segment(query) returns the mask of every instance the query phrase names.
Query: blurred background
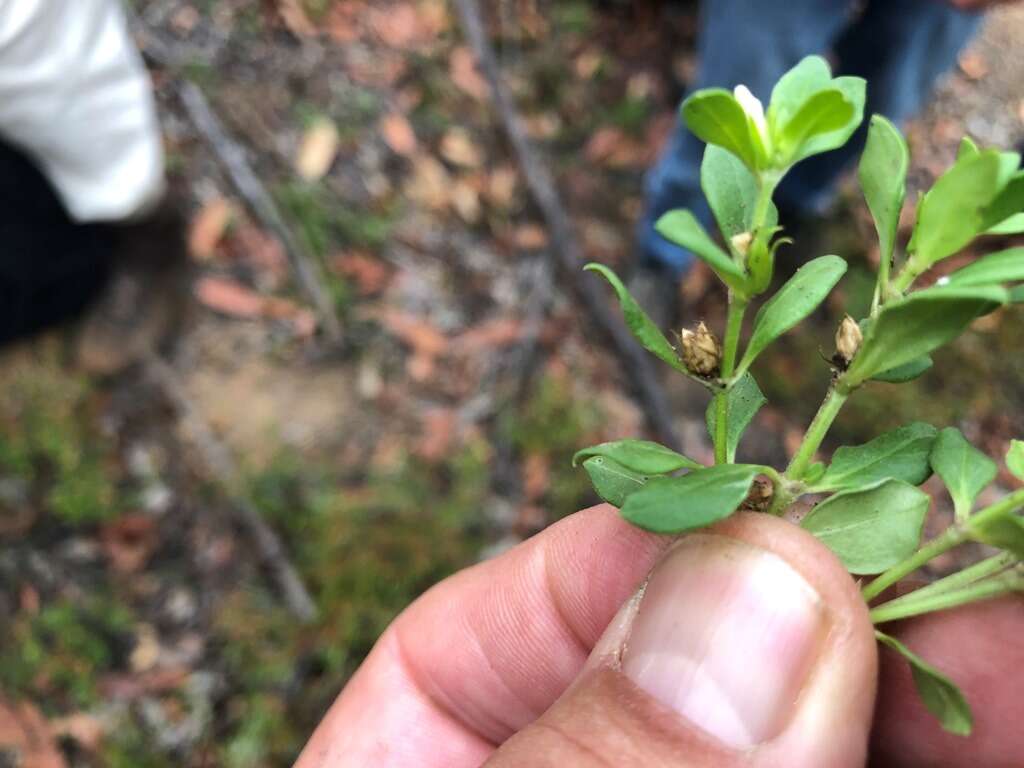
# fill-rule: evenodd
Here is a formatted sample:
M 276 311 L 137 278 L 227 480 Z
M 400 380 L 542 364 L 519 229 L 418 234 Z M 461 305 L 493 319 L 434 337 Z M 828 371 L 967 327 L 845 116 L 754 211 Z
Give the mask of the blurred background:
M 67 224 L 46 252 L 72 251 L 88 238 L 139 254 L 159 289 L 134 300 L 146 312 L 180 297 L 148 344 L 133 347 L 146 318 L 53 306 L 0 350 L 0 766 L 288 766 L 327 707 L 392 617 L 432 583 L 595 501 L 584 474 L 570 466 L 574 450 L 602 440 L 649 434 L 649 401 L 637 397 L 637 371 L 616 354 L 577 286 L 596 277 L 560 269 L 558 236 L 542 216 L 455 6 L 442 0 L 132 0 L 126 20 L 152 81 L 160 122 L 169 212 L 159 226 Z M 675 125 L 677 104 L 696 73 L 697 2 L 503 0 L 481 4 L 486 30 L 534 157 L 555 178 L 580 256 L 627 272 L 635 254 L 634 231 L 644 209 L 642 180 Z M 993 455 L 1024 434 L 1024 314 L 1010 310 L 980 320 L 921 380 L 902 386 L 872 385 L 843 411 L 831 440 L 862 441 L 910 419 L 956 425 Z M 793 447 L 826 388 L 833 331 L 845 311 L 858 315 L 870 301 L 878 246 L 858 188 L 847 179 L 828 215 L 790 231 L 800 241 L 783 260 L 830 252 L 849 258 L 852 267 L 825 309 L 758 364 L 755 373 L 769 399 L 740 454 L 776 463 Z M 965 132 L 980 144 L 1012 148 L 1024 139 L 1024 4 L 994 9 L 907 131 L 912 153 L 910 201 L 951 163 Z M 690 455 L 703 458 L 703 394 L 652 368 L 676 416 L 672 426 Z M 725 296 L 698 262 L 679 283 L 680 319 L 721 327 Z M 103 309 L 124 265 L 103 257 L 80 271 Z M 12 4 L 0 1 L 0 93 L 20 71 L 3 61 Z M 26 186 L 5 186 L 2 220 Z M 27 334 L 64 313 L 84 318 Z M 45 151 L 35 149 L 30 162 L 46 167 Z

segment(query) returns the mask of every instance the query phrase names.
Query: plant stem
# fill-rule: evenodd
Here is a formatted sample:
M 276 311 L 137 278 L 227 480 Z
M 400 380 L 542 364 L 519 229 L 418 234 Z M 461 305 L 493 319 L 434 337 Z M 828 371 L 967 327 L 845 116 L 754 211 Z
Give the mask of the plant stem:
M 980 581 L 959 589 L 927 595 L 915 600 L 902 599 L 886 603 L 871 610 L 870 615 L 872 622 L 876 624 L 955 607 L 980 600 L 988 599 L 1012 592 L 1024 590 L 1024 575 L 1016 571 Z
M 951 526 L 941 535 L 933 539 L 912 555 L 891 568 L 866 585 L 862 591 L 864 599 L 869 602 L 887 588 L 943 553 L 963 542 L 967 538 L 962 528 Z
M 748 301 L 730 291 L 726 331 L 723 346 L 723 354 L 721 366 L 721 378 L 727 380 L 734 372 L 743 320 Z M 728 391 L 723 391 L 715 395 L 716 420 L 715 451 L 716 464 L 723 464 L 729 462 L 728 449 Z
M 881 254 L 876 285 L 872 302 L 870 315 L 874 317 L 878 312 L 887 297 L 889 290 L 889 279 L 891 266 L 894 258 L 895 248 L 889 254 Z
M 913 257 L 907 260 L 899 274 L 893 280 L 893 287 L 902 294 L 911 286 L 924 269 L 917 268 Z
M 884 604 L 892 608 L 924 598 L 959 590 L 982 579 L 993 575 L 1005 570 L 1019 562 L 1019 558 L 1012 553 L 1004 552 L 968 567 Z
M 785 473 L 790 479 L 797 480 L 801 478 L 808 468 L 828 431 L 849 396 L 849 392 L 833 384 L 805 434 L 802 442 L 787 468 Z

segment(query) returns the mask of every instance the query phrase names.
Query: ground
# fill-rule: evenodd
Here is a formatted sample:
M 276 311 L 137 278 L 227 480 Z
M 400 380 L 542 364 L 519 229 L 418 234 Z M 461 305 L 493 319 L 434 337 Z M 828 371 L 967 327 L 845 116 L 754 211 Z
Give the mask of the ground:
M 238 469 L 228 477 L 204 460 L 198 435 L 143 369 L 98 382 L 70 369 L 61 332 L 6 352 L 0 374 L 0 713 L 19 712 L 13 741 L 39 735 L 38 766 L 286 766 L 389 619 L 426 587 L 468 563 L 497 552 L 593 500 L 585 478 L 569 466 L 573 451 L 592 442 L 644 433 L 643 416 L 623 372 L 568 287 L 581 276 L 559 275 L 557 296 L 540 332 L 541 362 L 519 398 L 514 354 L 528 330 L 522 311 L 549 244 L 452 11 L 442 0 L 134 0 L 139 28 L 181 67 L 153 66 L 172 176 L 191 215 L 190 248 L 198 275 L 195 312 L 170 358 L 197 413 L 228 449 Z M 534 141 L 557 176 L 586 256 L 620 268 L 628 265 L 644 170 L 674 120 L 674 106 L 693 67 L 694 7 L 690 4 L 507 1 L 491 25 L 503 69 Z M 836 425 L 834 440 L 859 441 L 911 418 L 958 426 L 995 456 L 1024 431 L 1024 364 L 1016 348 L 1024 317 L 1009 310 L 974 326 L 917 384 L 870 389 L 855 399 Z M 1010 147 L 1024 136 L 1024 7 L 998 11 L 919 121 L 907 127 L 914 158 L 911 185 L 918 191 L 949 163 L 965 130 L 981 142 Z M 863 304 L 870 286 L 871 228 L 855 187 L 844 188 L 833 218 L 811 235 L 851 260 L 851 272 L 826 310 L 754 371 L 770 399 L 744 449 L 750 457 L 778 462 L 826 389 L 831 334 L 843 311 Z M 340 339 L 327 341 L 278 241 L 238 196 L 215 149 L 198 134 L 179 100 L 178 77 L 199 85 L 319 267 L 341 326 Z M 278 535 L 319 611 L 314 622 L 297 622 L 237 513 L 249 503 Z M 690 314 L 720 326 L 722 296 L 698 267 L 681 286 Z M 693 390 L 665 376 L 689 450 L 704 453 Z M 935 486 L 937 520 L 947 503 Z

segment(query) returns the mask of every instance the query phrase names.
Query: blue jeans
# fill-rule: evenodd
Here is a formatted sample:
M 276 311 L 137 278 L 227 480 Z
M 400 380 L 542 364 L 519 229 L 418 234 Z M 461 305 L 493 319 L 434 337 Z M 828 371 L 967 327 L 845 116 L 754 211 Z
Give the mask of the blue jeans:
M 861 13 L 853 0 L 703 0 L 701 10 L 696 88 L 746 86 L 766 104 L 776 80 L 806 55 L 833 53 L 836 73 L 863 77 L 868 81 L 866 115 L 879 112 L 897 123 L 917 113 L 939 77 L 954 66 L 958 53 L 976 32 L 982 15 L 959 11 L 941 0 L 869 0 Z M 680 274 L 690 265 L 691 254 L 661 238 L 653 229 L 655 220 L 668 209 L 689 208 L 709 227 L 712 217 L 700 189 L 699 171 L 704 145 L 679 122 L 659 160 L 646 179 L 646 210 L 638 231 L 641 256 L 648 264 Z M 789 173 L 775 196 L 781 208 L 803 214 L 820 213 L 830 201 L 837 178 L 863 148 L 867 123 L 843 148 L 806 160 Z

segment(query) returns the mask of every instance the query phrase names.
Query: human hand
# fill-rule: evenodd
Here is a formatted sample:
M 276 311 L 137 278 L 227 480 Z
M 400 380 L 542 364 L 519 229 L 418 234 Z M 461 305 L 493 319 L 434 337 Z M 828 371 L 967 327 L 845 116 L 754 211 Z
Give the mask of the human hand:
M 798 527 L 764 514 L 742 513 L 676 544 L 628 525 L 606 504 L 572 515 L 500 557 L 458 573 L 430 590 L 394 621 L 316 730 L 295 768 L 468 768 L 472 766 L 551 768 L 714 766 L 718 767 L 852 768 L 866 764 L 892 766 L 1019 766 L 1024 750 L 1024 699 L 1020 695 L 1024 657 L 1024 601 L 1000 599 L 905 622 L 894 634 L 955 680 L 970 701 L 977 722 L 968 740 L 944 733 L 915 695 L 906 665 L 883 650 L 880 675 L 873 631 L 856 584 L 825 546 Z

